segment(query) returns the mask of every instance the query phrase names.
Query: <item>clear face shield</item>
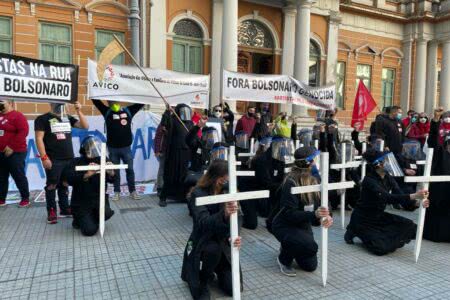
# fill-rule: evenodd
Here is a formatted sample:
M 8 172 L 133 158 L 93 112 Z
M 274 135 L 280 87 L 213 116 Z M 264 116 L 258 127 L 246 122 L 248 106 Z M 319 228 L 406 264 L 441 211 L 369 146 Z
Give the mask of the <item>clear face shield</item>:
M 291 162 L 293 161 L 294 147 L 293 141 L 290 139 L 273 139 L 271 144 L 272 148 L 272 158 L 286 163 Z
M 219 137 L 218 133 L 216 129 L 209 129 L 202 134 L 202 138 L 205 144 L 205 148 L 208 149 L 212 149 L 214 144 L 219 142 Z
M 51 109 L 54 114 L 58 115 L 58 116 L 63 114 L 64 112 L 64 106 L 66 105 L 57 103 L 52 103 L 51 105 Z
M 100 158 L 101 154 L 101 142 L 98 138 L 94 137 L 89 137 L 84 140 L 82 147 L 84 150 L 85 156 L 90 159 Z
M 356 150 L 355 146 L 350 142 L 344 142 L 340 144 L 339 144 L 337 148 L 337 153 L 338 157 L 337 158 L 339 163 L 343 162 L 342 161 L 342 144 L 345 144 L 345 160 L 346 164 L 348 162 L 354 161 Z
M 268 150 L 270 148 L 272 141 L 272 137 L 265 137 L 256 143 L 255 148 L 258 149 L 261 147 L 264 147 L 264 152 Z
M 310 146 L 312 142 L 313 138 L 313 131 L 310 129 L 303 128 L 305 129 L 301 129 L 298 134 L 298 138 L 301 144 L 302 144 L 305 146 Z
M 191 108 L 187 107 L 181 107 L 179 110 L 179 116 L 182 121 L 190 121 L 192 117 L 192 112 Z
M 386 154 L 377 159 L 374 163 L 375 164 L 379 163 L 383 163 L 384 168 L 387 173 L 394 177 L 403 177 L 405 176 L 395 157 L 393 153 L 390 152 Z
M 249 140 L 248 135 L 244 132 L 240 132 L 236 134 L 236 147 L 243 149 L 249 149 Z
M 210 163 L 211 163 L 216 160 L 220 159 L 221 160 L 227 160 L 228 156 L 228 150 L 226 147 L 222 146 L 214 148 L 213 148 L 210 153 Z
M 416 161 L 424 158 L 424 156 L 420 142 L 416 141 L 408 141 L 403 144 L 402 151 L 402 156 L 406 158 L 407 159 Z

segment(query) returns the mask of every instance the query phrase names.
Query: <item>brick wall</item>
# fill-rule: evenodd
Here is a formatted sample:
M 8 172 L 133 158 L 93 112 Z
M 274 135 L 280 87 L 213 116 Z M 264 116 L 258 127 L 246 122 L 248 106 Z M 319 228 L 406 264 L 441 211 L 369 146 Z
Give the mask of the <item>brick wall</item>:
M 128 14 L 126 6 L 127 0 L 97 2 L 84 0 L 80 1 L 73 1 L 75 5 L 68 4 L 69 2 L 60 0 L 38 1 L 33 5 L 25 1 L 18 1 L 19 5 L 18 10 L 13 1 L 3 0 L 0 3 L 0 16 L 11 17 L 13 27 L 13 54 L 34 58 L 39 58 L 39 25 L 40 21 L 70 25 L 72 30 L 72 64 L 80 64 L 79 85 L 79 100 L 83 105 L 83 112 L 88 115 L 96 114 L 96 111 L 89 100 L 86 101 L 87 58 L 95 59 L 95 30 L 100 29 L 117 31 L 125 33 L 128 46 L 130 37 L 128 25 Z M 24 113 L 31 119 L 49 110 L 49 104 L 17 103 L 17 109 Z M 74 110 L 69 106 L 69 112 Z

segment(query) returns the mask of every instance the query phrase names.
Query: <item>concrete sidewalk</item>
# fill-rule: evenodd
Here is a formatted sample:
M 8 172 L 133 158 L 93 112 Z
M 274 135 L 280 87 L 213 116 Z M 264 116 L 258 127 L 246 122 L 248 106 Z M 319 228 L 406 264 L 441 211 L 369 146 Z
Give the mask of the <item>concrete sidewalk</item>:
M 185 204 L 171 204 L 163 209 L 157 206 L 157 198 L 147 196 L 143 201 L 122 200 L 112 205 L 117 214 L 107 223 L 104 240 L 98 236 L 87 238 L 71 228 L 71 219 L 60 219 L 58 225 L 47 225 L 46 220 L 46 211 L 44 204 L 36 204 L 27 209 L 19 209 L 15 204 L 0 209 L 0 299 L 191 299 L 188 287 L 180 278 L 183 251 L 192 226 Z M 243 295 L 244 299 L 365 299 L 450 299 L 450 244 L 438 244 L 424 241 L 419 262 L 415 265 L 413 257 L 414 243 L 410 244 L 391 255 L 380 257 L 369 254 L 361 246 L 350 246 L 345 244 L 336 211 L 336 224 L 330 231 L 329 277 L 327 287 L 323 289 L 319 270 L 311 274 L 299 271 L 295 279 L 280 275 L 276 260 L 279 244 L 262 225 L 255 231 L 242 230 L 243 244 L 241 257 L 245 291 Z M 224 297 L 217 289 L 213 289 L 213 295 L 218 298 Z M 416 213 L 401 213 L 415 219 Z M 316 241 L 320 236 L 319 231 L 315 229 Z

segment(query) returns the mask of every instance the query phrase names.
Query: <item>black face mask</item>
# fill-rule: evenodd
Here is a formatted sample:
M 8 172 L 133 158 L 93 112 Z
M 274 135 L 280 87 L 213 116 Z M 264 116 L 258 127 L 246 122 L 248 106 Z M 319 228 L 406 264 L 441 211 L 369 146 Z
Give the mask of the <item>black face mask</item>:
M 5 109 L 5 104 L 4 103 L 0 103 L 0 112 L 4 111 Z
M 247 113 L 249 117 L 254 117 L 254 113 L 251 113 L 249 112 Z

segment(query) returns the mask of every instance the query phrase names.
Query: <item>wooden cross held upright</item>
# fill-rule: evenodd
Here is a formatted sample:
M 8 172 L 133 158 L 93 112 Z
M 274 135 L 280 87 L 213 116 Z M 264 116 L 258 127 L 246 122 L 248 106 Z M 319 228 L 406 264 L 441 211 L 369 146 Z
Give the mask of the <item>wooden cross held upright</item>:
M 429 147 L 426 156 L 426 160 L 424 174 L 423 176 L 405 176 L 404 179 L 405 183 L 419 183 L 423 186 L 417 188 L 428 190 L 430 182 L 450 182 L 450 176 L 431 176 L 432 165 L 434 149 Z M 415 256 L 416 263 L 420 254 L 422 241 L 426 209 L 423 205 L 423 200 L 419 209 L 419 212 L 416 237 L 414 254 Z
M 230 147 L 228 162 L 229 182 L 229 194 L 224 194 L 212 196 L 200 197 L 196 199 L 196 205 L 198 206 L 239 201 L 252 200 L 264 198 L 269 198 L 270 193 L 269 190 L 245 192 L 241 193 L 237 192 L 237 177 L 235 151 L 235 146 Z M 236 213 L 230 216 L 231 256 L 232 262 L 233 300 L 241 300 L 241 291 L 239 257 L 239 249 L 235 248 L 233 245 L 238 236 L 238 214 Z
M 100 165 L 77 166 L 76 171 L 100 171 L 100 196 L 99 219 L 99 230 L 102 238 L 104 234 L 105 222 L 105 198 L 106 176 L 106 170 L 115 170 L 126 169 L 129 167 L 126 165 L 106 165 L 106 144 L 102 142 L 101 149 L 101 158 Z
M 321 167 L 321 183 L 317 185 L 294 187 L 290 190 L 292 194 L 303 194 L 315 192 L 321 192 L 321 206 L 328 208 L 328 191 L 333 190 L 338 190 L 351 188 L 355 185 L 353 181 L 347 182 L 329 183 L 329 153 L 321 153 L 320 159 Z M 323 286 L 326 286 L 328 271 L 328 229 L 321 226 L 321 264 L 322 280 Z
M 332 164 L 330 169 L 341 170 L 341 182 L 345 182 L 346 180 L 346 169 L 359 167 L 362 163 L 362 161 L 356 161 L 346 162 L 346 143 L 342 143 L 341 146 L 341 164 Z M 341 219 L 341 223 L 343 230 L 345 227 L 345 200 L 346 192 L 347 191 L 343 190 L 340 196 L 340 201 Z

